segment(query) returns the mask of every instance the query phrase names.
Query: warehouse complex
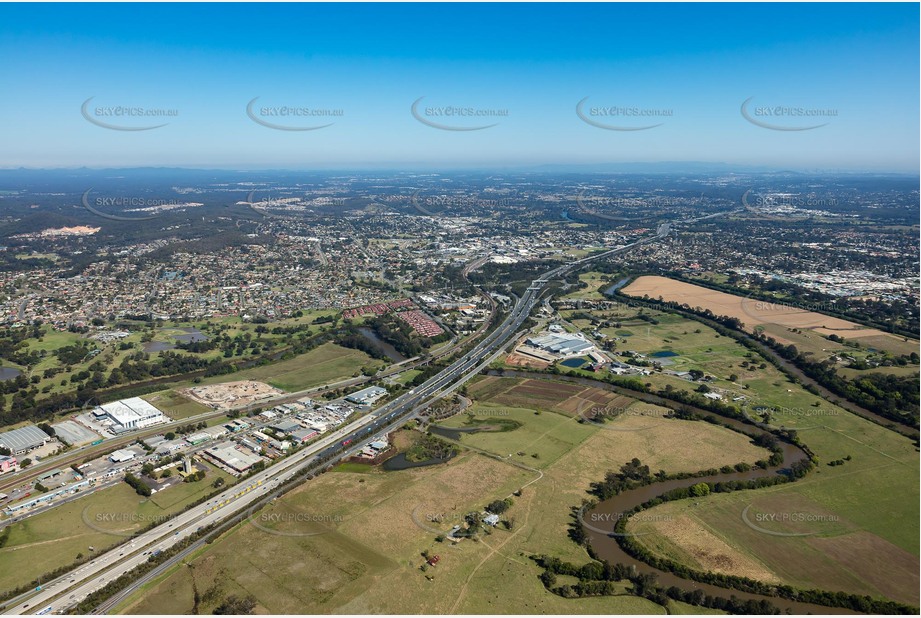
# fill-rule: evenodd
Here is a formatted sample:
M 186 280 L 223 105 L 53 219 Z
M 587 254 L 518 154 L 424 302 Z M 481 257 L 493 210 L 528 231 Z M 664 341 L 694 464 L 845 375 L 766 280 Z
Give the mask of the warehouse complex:
M 372 386 L 352 393 L 346 397 L 346 401 L 360 405 L 368 405 L 372 404 L 383 397 L 387 395 L 388 391 L 382 387 Z
M 10 450 L 13 455 L 20 455 L 44 445 L 50 440 L 49 435 L 36 426 L 32 425 L 16 429 L 0 434 L 0 446 L 4 447 Z
M 231 469 L 237 473 L 241 473 L 245 472 L 254 465 L 263 459 L 255 454 L 237 446 L 232 442 L 223 442 L 205 450 L 204 453 L 215 461 L 223 466 Z
M 99 406 L 93 410 L 93 416 L 97 420 L 108 426 L 113 433 L 120 433 L 144 428 L 160 423 L 170 421 L 161 411 L 146 401 L 138 397 L 128 398 Z
M 565 357 L 586 354 L 594 349 L 594 345 L 588 341 L 580 334 L 554 333 L 548 333 L 539 336 L 528 338 L 526 343 L 530 346 L 561 357 Z

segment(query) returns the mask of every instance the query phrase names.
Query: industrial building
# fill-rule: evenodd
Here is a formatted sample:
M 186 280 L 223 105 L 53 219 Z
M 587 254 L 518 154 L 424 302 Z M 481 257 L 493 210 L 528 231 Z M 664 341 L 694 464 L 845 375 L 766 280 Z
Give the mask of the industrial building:
M 256 455 L 239 448 L 233 442 L 224 442 L 205 450 L 204 453 L 221 464 L 239 473 L 243 473 L 263 459 Z
M 278 432 L 286 434 L 290 434 L 298 430 L 303 429 L 302 425 L 292 420 L 283 420 L 268 426 L 272 429 Z
M 99 406 L 93 410 L 93 416 L 102 421 L 109 420 L 113 432 L 118 433 L 140 429 L 156 424 L 166 422 L 170 420 L 161 411 L 146 401 L 138 397 L 128 398 Z
M 593 344 L 585 339 L 582 335 L 577 334 L 555 333 L 550 333 L 542 335 L 528 338 L 526 343 L 535 348 L 563 357 L 575 356 L 589 353 L 595 349 Z
M 345 400 L 360 405 L 370 405 L 387 395 L 388 391 L 381 387 L 373 386 L 358 391 L 347 396 Z
M 290 433 L 288 437 L 296 442 L 305 442 L 319 435 L 319 432 L 313 429 L 300 429 Z
M 252 426 L 248 423 L 239 419 L 235 419 L 230 422 L 223 425 L 223 427 L 230 431 L 235 433 L 239 431 L 243 431 L 250 428 L 248 427 Z
M 99 435 L 87 428 L 72 420 L 66 420 L 51 426 L 55 431 L 56 437 L 61 441 L 71 446 L 79 446 L 92 443 L 100 439 Z
M 31 425 L 5 432 L 0 434 L 0 446 L 4 447 L 10 450 L 12 455 L 20 455 L 45 445 L 50 439 L 49 435 L 34 425 Z
M 90 483 L 87 479 L 70 485 L 62 489 L 42 494 L 30 500 L 13 505 L 7 506 L 3 511 L 8 515 L 12 516 L 23 510 L 27 510 L 39 505 L 50 503 L 56 498 L 63 496 L 69 493 L 71 494 L 79 492 L 83 487 L 87 487 Z
M 137 453 L 127 449 L 121 449 L 115 451 L 111 454 L 109 458 L 112 462 L 117 463 L 122 463 L 134 459 Z
M 217 426 L 213 427 L 207 428 L 199 432 L 193 434 L 186 437 L 186 442 L 193 446 L 201 443 L 222 437 L 228 433 L 228 429 L 223 426 Z

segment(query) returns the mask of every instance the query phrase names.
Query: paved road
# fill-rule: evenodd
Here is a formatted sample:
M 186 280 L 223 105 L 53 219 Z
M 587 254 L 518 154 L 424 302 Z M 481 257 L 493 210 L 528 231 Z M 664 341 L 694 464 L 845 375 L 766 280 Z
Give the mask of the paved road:
M 77 570 L 48 583 L 41 591 L 36 591 L 27 599 L 17 599 L 14 605 L 6 607 L 6 614 L 42 613 L 59 612 L 77 603 L 89 595 L 147 560 L 150 553 L 167 549 L 209 524 L 215 524 L 257 501 L 264 493 L 286 482 L 300 472 L 326 459 L 331 463 L 357 450 L 370 437 L 414 418 L 425 408 L 427 402 L 442 396 L 489 365 L 503 350 L 530 314 L 547 283 L 591 262 L 618 254 L 637 246 L 662 239 L 669 234 L 671 224 L 662 224 L 655 235 L 554 268 L 531 283 L 502 323 L 466 354 L 421 385 L 396 398 L 371 414 L 333 432 L 312 445 L 286 458 L 219 494 L 206 503 L 187 510 L 166 524 L 162 524 L 80 566 Z

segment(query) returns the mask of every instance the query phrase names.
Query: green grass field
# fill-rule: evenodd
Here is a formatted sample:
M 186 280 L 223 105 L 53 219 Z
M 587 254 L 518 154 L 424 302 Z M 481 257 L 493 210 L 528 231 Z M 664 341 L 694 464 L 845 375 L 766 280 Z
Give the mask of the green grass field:
M 241 371 L 233 374 L 233 380 L 250 379 L 264 381 L 276 387 L 290 392 L 297 391 L 351 377 L 360 371 L 363 366 L 380 366 L 383 362 L 373 359 L 361 351 L 342 347 L 328 342 L 299 357 Z M 228 381 L 225 376 L 219 381 Z
M 174 420 L 178 420 L 204 413 L 210 411 L 209 407 L 193 401 L 178 393 L 172 390 L 167 390 L 145 395 L 143 398 L 164 412 Z
M 505 439 L 516 436 L 542 454 L 538 473 L 467 450 L 447 464 L 389 473 L 363 465 L 345 464 L 300 486 L 259 516 L 262 527 L 281 532 L 308 532 L 310 537 L 278 536 L 253 525 L 243 525 L 182 565 L 129 599 L 119 610 L 124 613 L 191 612 L 193 605 L 192 579 L 200 595 L 215 597 L 199 606 L 198 613 L 209 613 L 226 594 L 253 594 L 259 601 L 258 611 L 281 613 L 504 613 L 662 614 L 665 608 L 632 595 L 568 600 L 546 592 L 537 577 L 541 571 L 527 556 L 543 552 L 580 563 L 589 560 L 585 550 L 567 538 L 570 507 L 581 502 L 590 483 L 631 458 L 640 457 L 653 468 L 674 471 L 734 463 L 764 456 L 743 436 L 708 424 L 665 419 L 662 415 L 621 417 L 611 423 L 619 432 L 579 424 L 565 414 L 518 409 L 506 417 L 521 423 L 519 429 L 495 434 L 478 434 L 486 447 L 507 450 Z M 501 526 L 477 541 L 437 542 L 434 538 L 470 511 L 524 488 L 505 517 L 512 523 L 510 531 Z M 521 380 L 491 379 L 485 382 L 495 397 L 502 397 Z M 423 549 L 443 557 L 438 566 L 422 573 L 419 569 Z M 485 421 L 491 413 L 505 410 L 480 393 L 477 404 Z M 558 406 L 572 395 L 568 390 L 558 390 Z M 462 423 L 466 414 L 450 419 Z M 548 382 L 548 391 L 560 383 Z
M 588 285 L 585 288 L 573 291 L 563 296 L 563 300 L 584 299 L 602 300 L 606 297 L 597 290 L 604 284 L 608 282 L 613 283 L 611 275 L 595 272 L 587 272 L 579 275 L 579 280 Z
M 226 483 L 232 483 L 234 479 L 225 473 L 209 465 L 209 472 L 204 480 L 196 483 L 181 483 L 146 498 L 139 496 L 125 483 L 101 490 L 48 511 L 13 524 L 8 542 L 0 551 L 0 590 L 12 589 L 59 567 L 72 563 L 79 554 L 90 555 L 89 546 L 95 547 L 97 552 L 124 540 L 126 534 L 183 509 L 190 503 L 217 490 L 210 485 L 218 477 L 224 478 Z
M 400 373 L 393 378 L 395 382 L 403 385 L 407 384 L 418 375 L 421 373 L 421 370 L 411 369 Z
M 746 348 L 693 321 L 676 316 L 656 315 L 661 324 L 629 328 L 635 333 L 617 346 L 648 354 L 662 349 L 677 352 L 667 369 L 699 369 L 717 378 L 710 386 L 729 399 L 744 396 L 743 408 L 756 417 L 760 408 L 772 409 L 771 423 L 796 430 L 821 461 L 817 471 L 795 484 L 754 492 L 743 492 L 708 497 L 703 505 L 692 509 L 682 502 L 656 507 L 660 512 L 673 515 L 679 511 L 749 559 L 760 563 L 779 580 L 799 586 L 838 589 L 883 596 L 917 605 L 918 573 L 919 466 L 916 450 L 906 438 L 860 418 L 805 391 L 768 363 L 762 370 L 762 357 L 746 358 Z M 839 518 L 840 525 L 806 541 L 761 534 L 744 525 L 740 516 L 742 509 L 753 501 L 763 509 L 832 515 Z M 687 531 L 675 531 L 672 540 L 643 536 L 657 551 L 699 568 L 709 564 L 683 547 Z M 675 377 L 655 373 L 642 379 L 660 389 L 667 385 L 691 392 L 697 385 Z M 852 460 L 839 467 L 828 467 L 827 462 L 850 456 Z M 886 564 L 887 577 L 877 576 L 881 564 Z M 734 373 L 737 381 L 727 380 Z
M 438 424 L 453 428 L 464 427 L 469 413 L 481 422 L 513 420 L 520 423 L 520 427 L 511 431 L 484 431 L 462 435 L 461 444 L 476 447 L 536 468 L 545 468 L 594 433 L 595 429 L 578 422 L 576 418 L 548 411 L 538 413 L 534 410 L 477 403 L 462 414 Z

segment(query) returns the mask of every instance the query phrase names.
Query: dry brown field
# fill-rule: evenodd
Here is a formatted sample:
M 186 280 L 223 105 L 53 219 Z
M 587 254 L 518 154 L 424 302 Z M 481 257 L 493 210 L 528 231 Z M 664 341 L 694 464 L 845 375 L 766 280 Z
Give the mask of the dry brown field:
M 905 342 L 904 338 L 838 318 L 799 308 L 742 297 L 659 276 L 641 276 L 622 289 L 624 293 L 638 297 L 647 296 L 711 310 L 714 314 L 737 318 L 743 323 L 746 330 L 752 333 L 757 326 L 774 324 L 789 328 L 809 329 L 825 336 L 834 334 L 849 340 L 854 340 L 898 354 L 905 353 L 906 346 L 917 351 L 918 341 Z

